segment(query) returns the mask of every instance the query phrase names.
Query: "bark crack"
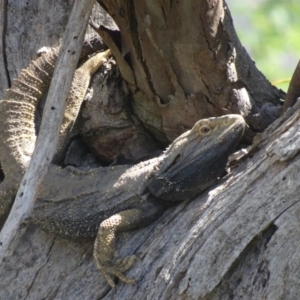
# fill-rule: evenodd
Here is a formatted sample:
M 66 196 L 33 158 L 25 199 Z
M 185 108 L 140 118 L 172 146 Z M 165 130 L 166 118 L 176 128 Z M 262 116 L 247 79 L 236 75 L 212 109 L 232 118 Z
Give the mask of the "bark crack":
M 288 206 L 275 218 L 274 219 L 272 222 L 273 225 L 277 219 L 278 220 L 287 210 L 288 210 L 292 207 L 300 202 L 300 200 L 298 200 L 292 203 L 292 204 Z
M 203 32 L 204 40 L 206 41 L 208 49 L 210 50 L 213 55 L 215 61 L 217 59 L 216 54 L 216 53 L 213 49 L 210 44 L 209 39 L 206 32 L 204 24 L 207 23 L 207 20 L 203 20 L 202 16 L 200 14 L 201 23 Z
M 1 12 L 2 18 L 2 29 L 1 33 L 2 39 L 1 38 L 2 57 L 3 65 L 4 69 L 4 73 L 5 73 L 8 86 L 9 88 L 11 85 L 11 80 L 8 69 L 8 65 L 6 53 L 6 40 L 5 35 L 6 37 L 7 23 L 7 8 L 8 2 L 9 1 L 5 0 L 2 3 L 2 14 Z
M 277 226 L 272 221 L 263 231 L 254 236 L 241 252 L 237 258 L 233 261 L 230 267 L 222 277 L 220 281 L 207 296 L 207 298 L 214 298 L 221 299 L 226 295 L 230 295 L 232 299 L 240 294 L 247 286 L 246 282 L 251 281 L 253 286 L 256 286 L 256 290 L 266 286 L 270 276 L 270 273 L 268 267 L 268 262 L 265 257 L 264 254 L 272 237 L 277 230 Z M 246 270 L 251 270 L 256 269 L 253 265 L 257 266 L 257 272 L 249 272 Z
M 165 11 L 164 6 L 161 5 L 160 7 L 161 7 L 162 12 L 164 19 L 165 22 L 168 26 L 168 24 L 167 20 L 168 22 Z
M 34 283 L 40 272 L 48 263 L 51 257 L 51 253 L 54 245 L 55 243 L 56 238 L 54 238 L 52 244 L 50 246 L 49 250 L 47 254 L 47 259 L 45 263 L 37 270 L 33 279 L 29 287 L 26 295 L 24 299 L 25 300 L 27 299 L 30 293 L 32 286 L 33 288 Z M 49 291 L 48 295 L 50 293 Z M 47 298 L 46 296 L 45 299 Z
M 212 101 L 210 101 L 209 97 L 205 96 L 205 99 L 207 102 L 208 103 L 214 107 L 214 108 L 218 108 L 217 107 Z
M 145 72 L 145 74 L 147 78 L 146 82 L 148 82 L 148 85 L 154 96 L 155 95 L 156 95 L 155 89 L 153 85 L 151 75 L 147 65 L 143 57 L 143 53 L 141 44 L 140 42 L 138 29 L 139 25 L 137 20 L 135 17 L 136 14 L 138 14 L 135 7 L 134 1 L 129 1 L 128 7 L 128 11 L 134 12 L 134 14 L 129 14 L 129 24 L 130 28 L 129 29 L 131 33 L 132 40 L 135 47 L 135 50 L 138 60 L 141 64 Z

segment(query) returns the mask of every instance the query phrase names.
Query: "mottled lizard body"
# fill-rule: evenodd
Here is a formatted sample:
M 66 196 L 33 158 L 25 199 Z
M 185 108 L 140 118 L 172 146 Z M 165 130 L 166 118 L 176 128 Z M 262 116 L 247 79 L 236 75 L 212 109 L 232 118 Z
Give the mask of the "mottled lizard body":
M 191 199 L 211 185 L 224 173 L 228 157 L 232 153 L 243 133 L 245 124 L 243 118 L 238 115 L 230 115 L 222 117 L 206 119 L 198 121 L 193 128 L 177 138 L 161 156 L 133 166 L 119 166 L 94 169 L 84 171 L 69 167 L 63 169 L 57 166 L 51 165 L 42 185 L 41 190 L 32 218 L 33 222 L 52 234 L 68 238 L 93 238 L 97 235 L 94 246 L 94 260 L 97 267 L 111 286 L 114 286 L 114 276 L 127 283 L 134 283 L 135 281 L 126 277 L 123 273 L 130 268 L 135 259 L 135 255 L 113 261 L 114 257 L 114 244 L 117 232 L 123 231 L 147 225 L 163 213 L 166 207 L 172 204 Z M 39 79 L 44 70 L 41 66 L 33 72 L 32 79 L 42 86 L 37 88 L 37 84 L 22 76 L 14 82 L 11 91 L 15 91 L 18 80 L 24 81 L 19 93 L 23 95 L 18 101 L 22 102 L 26 106 L 29 99 L 34 98 L 35 104 L 24 112 L 30 121 L 16 124 L 11 123 L 12 116 L 7 118 L 8 129 L 1 132 L 3 136 L 0 149 L 0 157 L 5 175 L 5 181 L 1 184 L 0 205 L 2 212 L 6 210 L 11 200 L 3 197 L 5 190 L 5 182 L 10 183 L 11 173 L 14 178 L 10 196 L 14 195 L 34 146 L 35 136 L 33 121 L 37 100 L 42 92 L 43 78 Z M 7 151 L 14 148 L 8 143 L 15 138 L 15 131 L 21 136 L 23 131 L 27 134 L 17 147 L 26 152 L 28 157 L 24 163 L 17 160 L 24 154 L 16 152 L 11 152 L 6 160 Z M 61 145 L 63 145 L 69 130 L 72 125 L 76 116 L 67 110 L 64 121 L 71 125 L 63 126 L 60 135 Z M 15 100 L 8 100 L 7 107 L 2 103 L 2 111 L 12 115 L 14 119 L 22 119 L 22 114 L 17 118 L 15 108 L 12 104 Z M 77 89 L 82 90 L 82 86 L 75 81 L 73 93 L 77 94 Z M 17 178 L 15 172 L 19 167 L 21 171 Z M 80 94 L 79 104 L 85 95 Z M 45 77 L 49 81 L 50 75 Z
M 167 206 L 178 202 L 191 199 L 211 185 L 224 173 L 228 157 L 233 151 L 243 133 L 245 124 L 243 118 L 238 115 L 228 115 L 217 118 L 204 119 L 197 122 L 191 130 L 178 137 L 161 156 L 133 166 L 121 166 L 93 169 L 89 171 L 80 171 L 70 167 L 63 169 L 53 167 L 47 175 L 33 216 L 34 222 L 47 231 L 55 235 L 68 238 L 79 239 L 97 236 L 94 246 L 94 260 L 98 268 L 111 286 L 114 286 L 113 275 L 127 283 L 134 283 L 134 281 L 124 276 L 123 272 L 130 268 L 136 256 L 130 256 L 113 263 L 115 238 L 117 233 L 147 225 L 160 216 Z M 69 188 L 64 188 L 66 181 Z
M 1 120 L 0 133 L 0 157 L 1 167 L 5 175 L 5 179 L 0 185 L 0 217 L 8 211 L 16 194 L 18 187 L 27 167 L 34 149 L 36 139 L 35 124 L 35 114 L 38 103 L 43 93 L 49 85 L 54 69 L 59 50 L 58 48 L 53 48 L 48 50 L 35 60 L 33 60 L 27 68 L 22 70 L 18 78 L 14 79 L 11 87 L 6 92 L 3 99 L 0 102 L 0 116 Z M 63 151 L 76 118 L 81 104 L 87 89 L 92 75 L 106 60 L 110 54 L 109 49 L 92 57 L 76 70 L 69 95 L 66 101 L 66 108 L 61 128 L 56 158 L 58 160 Z

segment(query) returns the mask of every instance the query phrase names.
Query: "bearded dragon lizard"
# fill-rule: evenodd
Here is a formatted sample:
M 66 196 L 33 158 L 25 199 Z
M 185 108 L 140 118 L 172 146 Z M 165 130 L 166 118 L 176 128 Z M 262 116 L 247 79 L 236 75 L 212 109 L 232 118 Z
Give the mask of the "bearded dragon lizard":
M 56 167 L 52 167 L 44 180 L 43 189 L 40 195 L 32 217 L 33 222 L 45 230 L 55 235 L 71 239 L 93 238 L 97 235 L 94 245 L 94 260 L 97 267 L 113 288 L 115 284 L 113 280 L 114 275 L 124 282 L 134 284 L 135 280 L 126 277 L 123 273 L 130 268 L 136 259 L 134 255 L 119 259 L 114 262 L 114 246 L 117 233 L 145 226 L 160 216 L 169 205 L 192 199 L 198 194 L 213 184 L 223 175 L 229 155 L 233 152 L 244 131 L 245 122 L 240 115 L 228 115 L 217 118 L 204 119 L 197 122 L 192 129 L 178 137 L 161 156 L 133 166 L 119 166 L 94 169 L 87 171 L 81 171 L 71 167 L 63 169 Z
M 175 139 L 161 156 L 132 166 L 119 166 L 100 168 L 84 171 L 71 167 L 61 168 L 52 164 L 42 184 L 40 193 L 31 220 L 43 229 L 55 235 L 73 239 L 96 238 L 94 245 L 94 260 L 97 267 L 113 288 L 115 276 L 126 283 L 134 284 L 135 280 L 128 278 L 123 274 L 133 265 L 136 257 L 133 255 L 114 261 L 114 245 L 117 233 L 147 225 L 160 216 L 169 205 L 192 199 L 198 194 L 213 184 L 223 175 L 228 157 L 233 151 L 243 134 L 245 125 L 244 119 L 238 115 L 229 115 L 197 121 L 193 128 Z M 20 77 L 14 81 L 12 87 L 0 103 L 1 115 L 6 114 L 5 123 L 1 130 L 0 158 L 5 175 L 5 180 L 0 187 L 0 207 L 2 213 L 7 209 L 25 170 L 35 142 L 34 115 L 38 99 L 51 74 L 48 68 L 54 64 L 57 51 L 53 50 L 40 58 L 21 73 Z M 82 85 L 75 81 L 73 94 L 80 94 L 79 102 L 83 99 Z M 70 105 L 65 118 L 66 124 L 73 124 L 76 113 L 70 113 Z M 64 141 L 71 125 L 63 125 L 59 140 Z M 86 63 L 90 66 L 83 71 L 90 78 L 90 70 L 94 70 L 94 64 Z M 110 53 L 105 51 L 97 60 L 103 61 Z M 7 187 L 9 192 L 7 198 Z

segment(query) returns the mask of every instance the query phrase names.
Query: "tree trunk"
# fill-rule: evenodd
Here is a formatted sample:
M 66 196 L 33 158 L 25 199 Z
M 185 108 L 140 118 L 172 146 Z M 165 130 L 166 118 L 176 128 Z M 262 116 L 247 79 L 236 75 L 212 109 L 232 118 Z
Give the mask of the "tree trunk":
M 222 0 L 180 1 L 150 1 L 98 0 L 113 18 L 120 29 L 121 35 L 121 45 L 114 44 L 114 40 L 108 31 L 100 28 L 104 41 L 112 50 L 115 56 L 123 78 L 127 81 L 133 95 L 132 103 L 134 111 L 145 126 L 151 130 L 158 137 L 171 141 L 201 118 L 231 113 L 240 113 L 245 117 L 251 129 L 259 132 L 275 120 L 281 94 L 277 89 L 273 87 L 257 69 L 254 63 L 240 43 L 234 29 L 230 13 L 226 5 Z
M 263 133 L 252 152 L 246 157 L 233 162 L 232 170 L 213 187 L 189 203 L 183 203 L 166 211 L 160 219 L 143 229 L 123 234 L 119 241 L 117 257 L 135 253 L 142 259 L 126 274 L 137 280 L 138 286 L 118 284 L 114 291 L 109 288 L 92 263 L 92 242 L 73 242 L 54 237 L 31 225 L 23 236 L 13 254 L 0 265 L 0 299 L 219 299 L 298 299 L 300 294 L 299 281 L 300 276 L 298 243 L 300 232 L 297 228 L 299 223 L 298 176 L 300 165 L 297 154 L 300 148 L 299 130 L 300 116 L 296 109 L 290 110 Z M 102 3 L 121 29 L 119 34 L 110 19 L 96 9 L 92 22 L 106 26 L 100 29 L 103 39 L 113 52 L 125 84 L 121 82 L 114 64 L 100 87 L 94 86 L 94 95 L 83 110 L 83 118 L 80 122 L 83 137 L 103 160 L 110 161 L 121 153 L 127 159 L 134 160 L 149 156 L 151 152 L 165 145 L 201 118 L 229 113 L 241 113 L 249 125 L 246 138 L 250 139 L 255 131 L 262 131 L 278 117 L 281 110 L 279 103 L 282 93 L 272 86 L 256 68 L 236 36 L 228 8 L 220 1 L 109 1 L 103 0 Z M 2 31 L 1 72 L 1 97 L 11 81 L 28 63 L 42 46 L 55 46 L 62 35 L 73 1 L 56 1 L 55 7 L 50 1 L 39 0 L 29 1 L 7 0 L 2 3 L 1 20 Z M 73 161 L 70 153 L 66 161 Z M 102 100 L 96 99 L 99 94 L 103 96 Z

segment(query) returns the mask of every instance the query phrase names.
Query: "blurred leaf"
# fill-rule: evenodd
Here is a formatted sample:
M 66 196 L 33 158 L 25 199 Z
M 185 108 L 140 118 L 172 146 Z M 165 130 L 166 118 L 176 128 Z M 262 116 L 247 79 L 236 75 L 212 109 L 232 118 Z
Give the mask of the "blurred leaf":
M 244 47 L 246 48 L 258 67 L 270 81 L 280 80 L 284 78 L 291 77 L 300 57 L 300 5 L 299 0 L 246 0 L 242 1 L 228 0 L 227 2 L 233 17 L 236 30 L 239 37 Z M 286 91 L 289 83 L 278 86 Z

